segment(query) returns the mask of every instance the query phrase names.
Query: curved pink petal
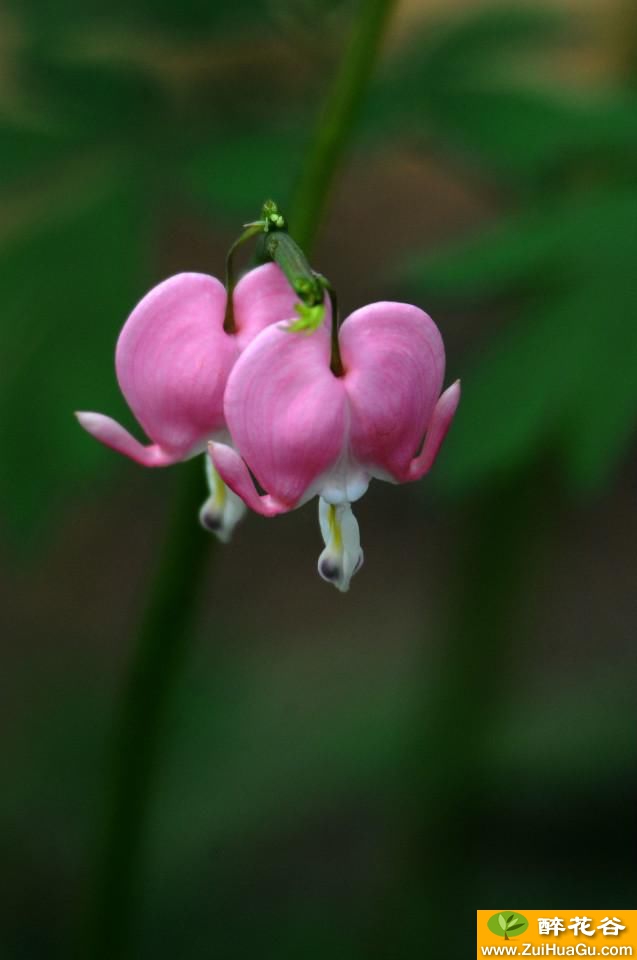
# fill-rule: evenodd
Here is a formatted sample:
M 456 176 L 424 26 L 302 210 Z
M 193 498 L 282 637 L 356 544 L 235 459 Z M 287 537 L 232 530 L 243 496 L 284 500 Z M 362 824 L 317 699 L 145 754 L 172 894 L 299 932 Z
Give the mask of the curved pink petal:
M 295 307 L 298 298 L 279 266 L 273 263 L 267 263 L 252 270 L 241 278 L 233 293 L 233 305 L 236 328 L 236 339 L 241 352 L 266 327 L 276 322 L 296 319 Z
M 226 419 L 234 444 L 249 466 L 261 487 L 279 503 L 291 508 L 311 494 L 310 488 L 317 478 L 336 462 L 344 446 L 346 430 L 346 403 L 342 378 L 335 377 L 330 369 L 329 315 L 325 325 L 310 335 L 288 332 L 282 323 L 264 330 L 247 348 L 237 362 L 229 378 L 225 400 Z M 218 465 L 219 472 L 225 478 L 223 469 Z
M 413 305 L 389 302 L 378 302 L 364 307 L 351 314 L 342 325 L 339 338 L 345 373 L 343 378 L 351 410 L 350 443 L 352 452 L 357 461 L 382 477 L 387 475 L 399 481 L 406 479 L 410 464 L 421 444 L 442 387 L 445 359 L 443 342 L 437 327 L 428 315 Z
M 429 471 L 435 460 L 451 424 L 459 403 L 461 394 L 461 387 L 459 379 L 453 384 L 441 395 L 436 404 L 431 420 L 429 424 L 421 453 L 411 461 L 406 479 L 417 480 Z
M 224 286 L 213 277 L 195 273 L 183 273 L 168 279 L 149 292 L 132 312 L 121 333 L 116 347 L 116 370 L 121 389 L 135 415 L 149 437 L 173 459 L 180 459 L 205 447 L 205 443 L 224 427 L 223 394 L 228 375 L 238 353 L 237 342 L 223 330 L 226 296 Z
M 269 494 L 259 495 L 255 487 L 246 464 L 238 453 L 230 447 L 224 444 L 210 442 L 209 447 L 209 455 L 215 468 L 223 481 L 250 509 L 264 516 L 271 517 L 289 511 L 291 507 L 277 500 Z
M 123 427 L 111 418 L 98 413 L 88 412 L 77 412 L 76 416 L 80 424 L 87 432 L 106 445 L 144 466 L 167 466 L 181 458 L 177 455 L 171 455 L 156 444 L 145 446 L 138 441 Z

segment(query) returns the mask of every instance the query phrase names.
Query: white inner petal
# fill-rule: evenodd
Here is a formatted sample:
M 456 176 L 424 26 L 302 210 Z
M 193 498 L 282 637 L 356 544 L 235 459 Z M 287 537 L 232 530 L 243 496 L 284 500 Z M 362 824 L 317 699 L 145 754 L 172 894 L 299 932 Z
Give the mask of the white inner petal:
M 337 462 L 312 485 L 312 495 L 317 494 L 329 503 L 336 505 L 356 502 L 364 495 L 369 485 L 371 474 L 366 468 L 356 462 L 346 448 Z
M 236 525 L 248 510 L 242 500 L 227 487 L 215 469 L 208 455 L 204 457 L 206 474 L 210 495 L 201 507 L 199 518 L 203 527 L 214 534 L 221 542 L 226 543 L 230 540 Z
M 360 545 L 360 536 L 358 523 L 353 514 L 349 503 L 333 504 L 319 497 L 319 522 L 325 545 L 318 562 L 318 571 L 322 578 L 333 584 L 342 592 L 347 592 L 352 577 L 361 567 L 363 560 L 363 552 Z

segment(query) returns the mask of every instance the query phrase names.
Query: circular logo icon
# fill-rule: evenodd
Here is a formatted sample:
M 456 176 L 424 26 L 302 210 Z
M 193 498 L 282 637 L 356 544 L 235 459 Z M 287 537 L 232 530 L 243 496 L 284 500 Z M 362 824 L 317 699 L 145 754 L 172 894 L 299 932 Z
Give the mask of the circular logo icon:
M 528 920 L 521 914 L 515 911 L 509 910 L 504 910 L 491 916 L 487 923 L 489 930 L 496 935 L 507 940 L 522 935 L 528 928 Z

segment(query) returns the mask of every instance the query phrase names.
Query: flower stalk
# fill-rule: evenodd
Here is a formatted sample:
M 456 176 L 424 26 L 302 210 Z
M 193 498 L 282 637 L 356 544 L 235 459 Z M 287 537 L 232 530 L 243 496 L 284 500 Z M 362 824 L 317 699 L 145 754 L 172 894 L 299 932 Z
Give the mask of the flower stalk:
M 234 261 L 234 257 L 237 250 L 250 239 L 261 234 L 264 230 L 261 222 L 246 225 L 242 233 L 231 246 L 226 256 L 225 283 L 227 294 L 226 310 L 223 327 L 226 333 L 236 333 L 236 326 L 233 304 L 233 294 L 237 283 L 237 279 Z
M 343 57 L 333 85 L 328 94 L 294 195 L 290 220 L 292 231 L 301 247 L 310 254 L 316 237 L 317 229 L 327 204 L 332 187 L 345 153 L 345 149 L 380 51 L 382 43 L 396 0 L 365 0 L 360 5 L 360 15 L 352 31 L 348 49 Z
M 331 370 L 337 377 L 344 373 L 338 337 L 339 317 L 336 292 L 327 278 L 313 270 L 304 252 L 288 232 L 287 222 L 274 201 L 268 199 L 263 206 L 261 219 L 245 225 L 244 230 L 229 250 L 226 263 L 226 288 L 228 292 L 224 329 L 229 333 L 236 332 L 233 309 L 232 296 L 236 281 L 234 254 L 244 243 L 255 236 L 260 237 L 258 256 L 261 263 L 270 261 L 277 263 L 299 300 L 295 307 L 299 318 L 285 328 L 291 333 L 312 333 L 322 324 L 325 312 L 325 294 L 330 298 L 332 319 L 331 330 Z
M 264 254 L 278 264 L 300 299 L 296 307 L 299 319 L 287 328 L 292 333 L 304 332 L 310 333 L 316 330 L 322 324 L 325 311 L 324 302 L 326 292 L 331 302 L 331 369 L 335 376 L 342 376 L 344 371 L 338 338 L 339 322 L 338 304 L 335 290 L 326 278 L 312 269 L 302 249 L 289 234 L 286 225 L 267 235 L 264 244 Z
M 106 791 L 107 809 L 102 827 L 84 947 L 86 957 L 97 960 L 135 955 L 132 945 L 141 896 L 146 826 L 162 754 L 167 712 L 189 650 L 202 585 L 213 541 L 192 521 L 201 500 L 199 465 L 195 462 L 182 465 L 173 514 L 121 694 Z M 355 116 L 380 47 L 383 32 L 395 0 L 364 0 L 352 30 L 352 40 L 320 118 L 293 207 L 293 217 L 302 249 L 310 249 Z M 235 285 L 233 254 L 242 243 L 261 232 L 264 226 L 249 225 L 231 251 L 227 265 L 229 311 L 223 321 L 227 333 L 235 328 L 231 295 Z
M 189 652 L 200 591 L 216 545 L 194 520 L 201 498 L 201 464 L 197 459 L 182 466 L 175 494 L 168 531 L 120 697 L 119 712 L 113 733 L 104 813 L 100 828 L 96 874 L 82 947 L 86 960 L 110 960 L 136 954 L 130 947 L 142 898 L 144 851 L 147 818 L 165 733 L 167 711 Z

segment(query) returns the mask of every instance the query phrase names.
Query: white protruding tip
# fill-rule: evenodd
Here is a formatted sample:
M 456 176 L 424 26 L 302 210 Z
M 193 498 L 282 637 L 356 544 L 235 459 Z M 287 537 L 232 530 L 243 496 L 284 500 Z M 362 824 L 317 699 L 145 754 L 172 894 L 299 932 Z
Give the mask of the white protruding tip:
M 352 578 L 362 565 L 364 557 L 360 544 L 360 535 L 358 523 L 353 514 L 349 503 L 335 505 L 327 502 L 321 497 L 319 501 L 319 520 L 325 546 L 318 560 L 318 572 L 323 579 L 331 583 L 341 592 L 347 592 Z
M 211 494 L 201 507 L 199 514 L 199 520 L 204 529 L 214 534 L 220 542 L 226 543 L 230 541 L 235 527 L 245 514 L 247 509 L 243 501 L 226 486 L 212 464 L 210 457 L 205 455 L 206 476 Z

